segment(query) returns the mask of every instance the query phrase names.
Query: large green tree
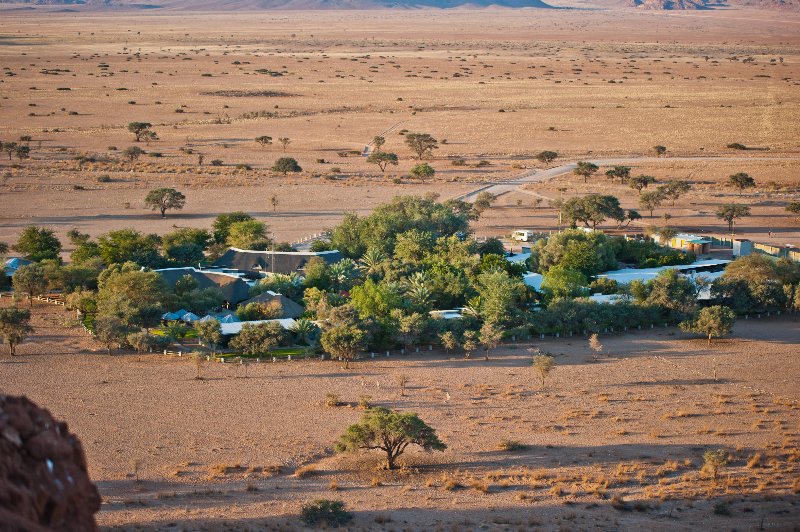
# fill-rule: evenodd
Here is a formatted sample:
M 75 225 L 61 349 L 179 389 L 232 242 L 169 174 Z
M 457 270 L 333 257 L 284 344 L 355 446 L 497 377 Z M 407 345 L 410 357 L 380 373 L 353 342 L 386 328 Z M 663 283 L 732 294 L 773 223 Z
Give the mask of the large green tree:
M 25 294 L 27 297 L 31 306 L 34 297 L 44 294 L 48 288 L 48 283 L 45 269 L 43 265 L 36 263 L 22 266 L 17 269 L 12 278 L 12 285 L 15 291 L 19 294 Z
M 366 332 L 355 324 L 343 323 L 332 326 L 322 333 L 321 342 L 323 349 L 333 357 L 342 359 L 345 363 L 344 369 L 349 369 L 349 362 L 354 359 L 359 351 L 364 347 L 367 337 Z
M 410 175 L 418 179 L 424 183 L 425 180 L 431 178 L 435 175 L 435 169 L 427 163 L 420 163 L 413 166 L 410 170 Z
M 431 156 L 433 150 L 438 148 L 438 141 L 428 133 L 407 133 L 405 136 L 405 144 L 416 154 L 418 159 L 422 159 Z
M 376 164 L 379 168 L 384 173 L 388 165 L 398 166 L 398 157 L 396 154 L 387 152 L 379 151 L 376 150 L 367 157 L 367 162 L 371 164 Z
M 278 346 L 286 334 L 278 322 L 266 322 L 264 323 L 244 323 L 240 332 L 229 343 L 230 347 L 250 356 L 265 355 L 271 350 Z
M 42 260 L 51 259 L 59 259 L 59 255 L 62 248 L 61 243 L 55 235 L 53 230 L 32 225 L 24 228 L 21 233 L 13 249 L 22 254 L 24 258 L 37 262 Z
M 336 445 L 336 451 L 341 452 L 364 450 L 380 450 L 386 453 L 386 469 L 395 470 L 397 458 L 403 454 L 409 445 L 415 445 L 427 452 L 436 451 L 444 451 L 447 447 L 437 436 L 435 430 L 422 421 L 416 414 L 396 412 L 380 407 L 370 409 L 363 414 L 359 423 L 349 426 Z
M 119 264 L 127 262 L 133 262 L 145 267 L 159 267 L 163 262 L 158 250 L 161 246 L 161 238 L 154 234 L 145 235 L 133 229 L 122 229 L 109 232 L 99 236 L 97 244 L 99 254 L 106 265 Z
M 586 196 L 573 198 L 561 203 L 560 207 L 563 218 L 569 223 L 582 222 L 585 226 L 594 229 L 608 219 L 620 221 L 625 219 L 625 212 L 620 206 L 618 199 L 612 195 L 590 194 Z
M 266 250 L 270 245 L 272 241 L 268 236 L 266 223 L 255 220 L 246 220 L 231 224 L 228 230 L 227 245 L 234 248 L 253 250 Z
M 728 179 L 729 184 L 735 188 L 739 191 L 740 196 L 744 190 L 748 188 L 754 188 L 756 185 L 755 179 L 748 174 L 743 172 L 740 172 L 735 174 L 730 175 Z
M 682 330 L 707 335 L 708 345 L 710 345 L 713 337 L 720 338 L 729 334 L 732 329 L 736 319 L 736 315 L 734 311 L 727 307 L 718 305 L 702 308 L 697 314 L 693 320 L 682 322 L 680 326 Z
M 290 172 L 294 173 L 303 171 L 298 162 L 294 158 L 288 157 L 283 157 L 276 160 L 276 161 L 271 168 L 271 171 L 285 175 L 286 175 Z
M 149 207 L 153 210 L 159 210 L 161 214 L 162 218 L 166 217 L 166 211 L 172 209 L 179 210 L 183 208 L 185 204 L 185 196 L 180 192 L 172 188 L 160 188 L 149 191 L 145 199 L 145 205 Z
M 585 183 L 588 182 L 588 178 L 590 177 L 599 170 L 599 167 L 591 162 L 579 161 L 573 171 L 574 174 L 583 177 Z
M 719 207 L 716 212 L 717 219 L 718 218 L 725 221 L 728 225 L 728 229 L 733 235 L 736 220 L 750 215 L 750 207 L 746 205 L 736 204 L 726 204 Z
M 152 126 L 150 122 L 137 121 L 135 122 L 130 122 L 127 127 L 128 131 L 134 134 L 136 142 L 138 142 L 142 139 L 145 134 L 145 132 L 149 131 Z

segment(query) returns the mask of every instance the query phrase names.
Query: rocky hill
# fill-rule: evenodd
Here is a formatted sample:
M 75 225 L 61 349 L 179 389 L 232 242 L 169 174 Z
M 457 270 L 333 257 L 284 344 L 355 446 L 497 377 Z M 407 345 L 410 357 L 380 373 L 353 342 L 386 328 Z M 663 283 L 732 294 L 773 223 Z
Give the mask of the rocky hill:
M 0 0 L 0 4 L 27 6 L 60 6 L 72 9 L 165 9 L 211 11 L 243 11 L 293 9 L 317 10 L 322 9 L 391 9 L 478 7 L 498 6 L 512 8 L 530 7 L 535 8 L 547 8 L 552 7 L 541 0 Z

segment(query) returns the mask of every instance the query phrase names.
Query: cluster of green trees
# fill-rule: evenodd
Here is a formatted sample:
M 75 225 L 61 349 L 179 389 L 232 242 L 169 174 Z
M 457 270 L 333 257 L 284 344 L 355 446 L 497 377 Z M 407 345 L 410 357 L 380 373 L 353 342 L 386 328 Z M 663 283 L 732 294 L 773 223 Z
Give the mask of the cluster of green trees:
M 132 229 L 124 229 L 107 232 L 94 239 L 76 229 L 70 230 L 67 235 L 73 250 L 70 256 L 71 264 L 63 267 L 65 272 L 84 272 L 87 268 L 95 272 L 101 267 L 130 262 L 152 269 L 195 265 L 216 260 L 229 246 L 245 249 L 263 250 L 274 247 L 266 224 L 243 212 L 235 212 L 220 215 L 214 221 L 211 230 L 196 228 L 179 228 L 165 235 L 148 234 Z M 60 263 L 62 244 L 51 229 L 34 226 L 29 226 L 23 229 L 17 242 L 11 247 L 26 259 L 38 262 L 53 261 Z M 291 246 L 285 243 L 274 243 L 275 251 L 291 250 Z
M 697 295 L 706 286 L 668 269 L 651 282 L 618 286 L 615 282 L 596 278 L 599 273 L 617 268 L 620 262 L 648 266 L 692 262 L 695 256 L 664 248 L 651 241 L 627 240 L 597 232 L 568 230 L 536 242 L 526 266 L 506 261 L 502 243 L 492 239 L 480 243 L 471 237 L 470 224 L 493 200 L 484 196 L 472 205 L 459 201 L 438 202 L 436 195 L 398 197 L 364 217 L 350 214 L 332 232 L 328 247 L 340 250 L 345 259 L 331 265 L 316 257 L 307 264 L 304 278 L 294 274 L 269 276 L 252 289 L 252 296 L 269 289 L 304 304 L 306 312 L 293 331 L 285 331 L 275 324 L 247 324 L 229 346 L 251 356 L 265 353 L 279 345 L 318 345 L 347 364 L 362 351 L 436 343 L 448 350 L 461 349 L 467 357 L 481 349 L 487 357 L 504 337 L 515 335 L 594 332 L 666 322 L 683 323 L 686 329 L 716 336 L 729 327 L 729 313 L 752 313 L 775 309 L 794 309 L 800 305 L 800 265 L 756 255 L 736 260 L 710 287 L 712 311 L 698 307 Z M 166 327 L 166 337 L 150 333 L 164 312 L 182 308 L 201 314 L 219 306 L 224 299 L 218 288 L 200 289 L 194 279 L 187 275 L 169 290 L 160 275 L 146 268 L 197 263 L 229 246 L 262 250 L 270 244 L 264 224 L 239 211 L 218 216 L 210 230 L 183 228 L 159 237 L 130 230 L 111 231 L 94 240 L 74 229 L 68 234 L 74 249 L 70 265 L 60 263 L 61 244 L 51 230 L 31 226 L 23 231 L 14 248 L 37 262 L 19 269 L 13 280 L 15 291 L 31 298 L 50 289 L 64 290 L 69 306 L 94 316 L 94 331 L 107 348 L 125 344 L 144 351 L 180 335 L 179 326 Z M 218 321 L 196 325 L 197 336 L 212 349 L 223 342 Z M 243 320 L 276 318 L 276 308 L 268 304 L 250 304 L 237 311 Z M 618 304 L 597 304 L 581 298 L 590 291 L 629 295 Z M 541 294 L 524 285 L 522 275 L 527 269 L 544 274 Z M 430 310 L 463 307 L 463 319 L 447 320 L 432 317 Z
M 650 240 L 628 240 L 623 237 L 610 236 L 600 232 L 588 232 L 572 229 L 557 233 L 545 239 L 538 240 L 532 248 L 528 264 L 528 270 L 549 275 L 553 282 L 557 274 L 569 276 L 570 271 L 582 274 L 583 286 L 589 285 L 585 280 L 602 272 L 616 269 L 620 263 L 631 264 L 641 267 L 649 267 L 688 264 L 696 259 L 694 254 L 663 247 Z
M 10 162 L 12 160 L 12 156 L 16 156 L 19 161 L 30 158 L 31 149 L 30 145 L 31 137 L 27 135 L 20 137 L 19 141 L 0 141 L 0 151 L 5 152 L 7 155 Z

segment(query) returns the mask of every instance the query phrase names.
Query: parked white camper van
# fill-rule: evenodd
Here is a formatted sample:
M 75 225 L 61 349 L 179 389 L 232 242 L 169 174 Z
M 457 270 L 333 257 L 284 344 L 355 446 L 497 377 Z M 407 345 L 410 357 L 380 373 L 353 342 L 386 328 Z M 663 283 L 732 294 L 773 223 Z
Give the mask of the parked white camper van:
M 531 241 L 534 235 L 533 231 L 527 230 L 515 230 L 512 234 L 511 239 L 517 241 L 527 242 Z

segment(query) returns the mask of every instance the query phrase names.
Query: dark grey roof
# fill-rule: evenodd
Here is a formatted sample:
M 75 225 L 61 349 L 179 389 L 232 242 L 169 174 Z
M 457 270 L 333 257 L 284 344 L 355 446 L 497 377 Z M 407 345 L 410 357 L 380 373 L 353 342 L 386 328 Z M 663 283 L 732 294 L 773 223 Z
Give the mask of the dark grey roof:
M 155 270 L 161 274 L 170 288 L 174 288 L 179 279 L 187 275 L 189 275 L 196 280 L 200 289 L 205 289 L 211 287 L 219 288 L 228 302 L 236 304 L 248 298 L 249 296 L 249 287 L 245 281 L 235 276 L 227 274 L 215 272 L 208 272 L 196 269 L 192 267 L 185 268 L 172 268 L 159 270 Z
M 294 272 L 302 272 L 309 261 L 315 257 L 319 257 L 329 264 L 339 262 L 343 258 L 340 252 L 336 251 L 316 252 L 279 252 L 244 250 L 236 248 L 230 248 L 214 263 L 214 267 L 249 272 L 255 271 L 259 272 L 288 274 Z
M 281 309 L 281 315 L 277 317 L 283 319 L 290 318 L 294 319 L 301 317 L 304 312 L 304 309 L 301 305 L 281 294 L 273 293 L 267 291 L 240 303 L 240 306 L 246 305 L 252 303 L 277 303 Z

